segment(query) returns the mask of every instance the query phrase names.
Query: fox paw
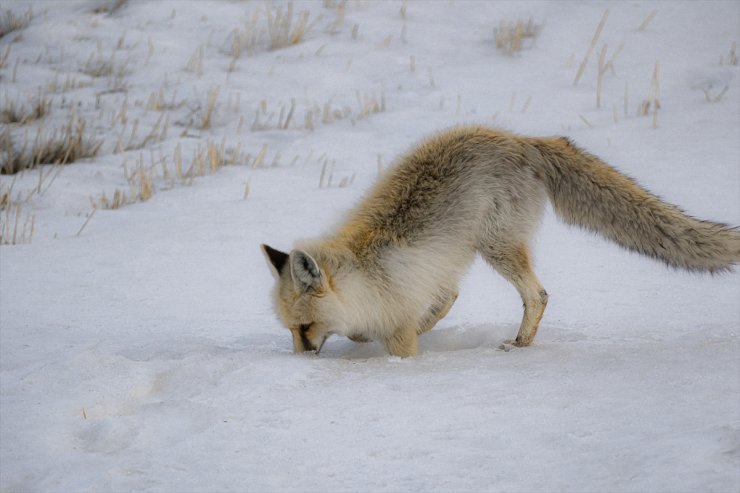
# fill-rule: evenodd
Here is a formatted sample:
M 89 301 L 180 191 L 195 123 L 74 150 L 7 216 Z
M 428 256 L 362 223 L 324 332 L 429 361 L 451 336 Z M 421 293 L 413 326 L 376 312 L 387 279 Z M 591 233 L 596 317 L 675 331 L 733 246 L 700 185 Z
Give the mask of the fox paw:
M 498 345 L 497 349 L 503 351 L 508 352 L 517 347 L 514 343 L 516 341 L 510 340 L 505 340 L 505 341 Z
M 508 352 L 514 348 L 520 348 L 528 346 L 530 344 L 525 344 L 515 339 L 508 339 L 503 341 L 498 347 L 498 349 Z

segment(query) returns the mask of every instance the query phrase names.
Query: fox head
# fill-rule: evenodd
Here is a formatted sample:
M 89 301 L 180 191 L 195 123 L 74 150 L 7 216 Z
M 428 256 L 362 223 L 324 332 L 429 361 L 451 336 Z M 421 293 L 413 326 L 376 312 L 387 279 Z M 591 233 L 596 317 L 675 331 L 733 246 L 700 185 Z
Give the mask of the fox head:
M 261 248 L 276 279 L 276 283 L 273 294 L 276 311 L 281 321 L 290 331 L 292 336 L 294 352 L 314 351 L 318 353 L 326 340 L 333 332 L 332 321 L 336 322 L 336 317 L 330 316 L 337 302 L 330 276 L 309 254 L 301 250 L 294 250 L 287 254 L 263 244 Z

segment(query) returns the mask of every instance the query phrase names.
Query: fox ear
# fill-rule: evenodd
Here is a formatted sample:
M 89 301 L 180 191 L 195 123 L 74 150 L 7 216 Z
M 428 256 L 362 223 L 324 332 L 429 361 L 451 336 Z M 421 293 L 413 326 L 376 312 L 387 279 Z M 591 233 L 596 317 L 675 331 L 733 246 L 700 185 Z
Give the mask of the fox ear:
M 299 290 L 305 292 L 320 291 L 325 282 L 325 276 L 322 272 L 313 258 L 305 252 L 298 250 L 293 250 L 290 255 L 290 263 L 291 275 L 296 286 Z
M 273 269 L 271 269 L 275 275 L 276 274 L 278 278 L 283 271 L 286 265 L 289 256 L 288 254 L 272 248 L 266 244 L 262 244 L 261 249 L 266 259 Z

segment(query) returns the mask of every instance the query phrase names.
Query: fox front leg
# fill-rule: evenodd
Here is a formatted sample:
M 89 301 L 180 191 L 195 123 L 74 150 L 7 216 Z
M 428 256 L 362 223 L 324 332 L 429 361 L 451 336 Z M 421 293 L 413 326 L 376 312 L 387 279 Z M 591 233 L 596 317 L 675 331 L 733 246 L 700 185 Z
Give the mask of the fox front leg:
M 391 355 L 401 357 L 403 358 L 415 356 L 417 353 L 417 331 L 415 327 L 411 326 L 411 327 L 406 326 L 397 329 L 394 333 L 387 337 L 384 341 L 387 350 Z

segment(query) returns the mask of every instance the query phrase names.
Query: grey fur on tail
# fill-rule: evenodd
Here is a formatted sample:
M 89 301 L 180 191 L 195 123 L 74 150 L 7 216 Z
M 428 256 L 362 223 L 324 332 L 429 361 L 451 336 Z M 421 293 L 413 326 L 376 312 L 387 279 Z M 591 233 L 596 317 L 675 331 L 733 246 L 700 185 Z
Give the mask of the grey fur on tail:
M 687 270 L 715 273 L 732 270 L 733 265 L 740 262 L 740 230 L 724 224 L 693 218 L 675 206 L 665 202 L 596 157 L 580 149 L 565 138 L 539 139 L 532 142 L 543 157 L 541 177 L 557 215 L 566 222 L 600 234 L 625 248 L 662 261 L 670 266 Z

